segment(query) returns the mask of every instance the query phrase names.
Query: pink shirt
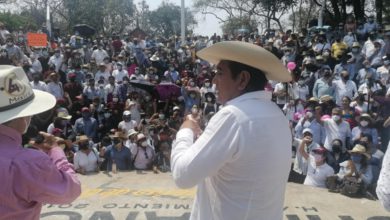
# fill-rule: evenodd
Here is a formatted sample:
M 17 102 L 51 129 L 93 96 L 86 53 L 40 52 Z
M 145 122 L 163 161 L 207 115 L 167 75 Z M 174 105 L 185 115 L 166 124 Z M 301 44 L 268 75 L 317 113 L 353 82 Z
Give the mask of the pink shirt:
M 65 204 L 70 203 L 80 195 L 81 191 L 81 186 L 72 165 L 68 162 L 63 151 L 60 147 L 53 147 L 48 154 L 38 150 L 21 148 L 22 139 L 20 133 L 9 127 L 0 124 L 0 177 L 1 181 L 0 194 L 0 220 L 11 219 L 15 220 L 24 219 L 39 219 L 42 205 L 46 203 L 55 204 Z

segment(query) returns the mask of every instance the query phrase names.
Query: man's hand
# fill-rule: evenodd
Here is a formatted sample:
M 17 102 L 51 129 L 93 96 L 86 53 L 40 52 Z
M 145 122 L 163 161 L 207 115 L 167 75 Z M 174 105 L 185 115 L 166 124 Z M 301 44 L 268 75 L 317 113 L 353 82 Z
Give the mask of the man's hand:
M 186 128 L 190 128 L 193 131 L 194 135 L 195 138 L 199 137 L 202 131 L 197 121 L 189 118 L 187 116 L 186 119 L 181 126 L 180 129 Z
M 312 141 L 312 137 L 308 136 L 306 136 L 301 140 L 305 143 L 310 143 Z

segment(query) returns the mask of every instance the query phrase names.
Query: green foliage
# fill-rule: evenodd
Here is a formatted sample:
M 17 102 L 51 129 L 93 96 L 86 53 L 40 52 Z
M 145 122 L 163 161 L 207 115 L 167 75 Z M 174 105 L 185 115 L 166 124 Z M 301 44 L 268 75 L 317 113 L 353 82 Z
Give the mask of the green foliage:
M 251 21 L 248 17 L 244 17 L 242 18 L 232 18 L 230 19 L 222 25 L 222 27 L 223 33 L 228 34 L 234 34 L 232 35 L 238 34 L 242 34 L 243 30 L 243 29 L 247 30 L 247 33 L 250 33 L 256 30 L 257 29 L 257 25 L 256 21 L 252 20 Z
M 38 26 L 34 23 L 31 23 L 31 22 L 28 17 L 21 15 L 17 14 L 13 14 L 9 12 L 4 12 L 6 13 L 0 13 L 0 21 L 4 23 L 8 30 L 11 31 L 11 32 L 20 27 L 23 29 L 36 29 L 37 27 Z
M 150 12 L 149 17 L 151 31 L 156 34 L 160 34 L 166 37 L 169 37 L 173 35 L 180 35 L 181 13 L 181 7 L 171 3 L 167 3 L 163 2 L 156 10 Z M 186 8 L 186 29 L 190 29 L 190 27 L 196 24 L 193 14 Z

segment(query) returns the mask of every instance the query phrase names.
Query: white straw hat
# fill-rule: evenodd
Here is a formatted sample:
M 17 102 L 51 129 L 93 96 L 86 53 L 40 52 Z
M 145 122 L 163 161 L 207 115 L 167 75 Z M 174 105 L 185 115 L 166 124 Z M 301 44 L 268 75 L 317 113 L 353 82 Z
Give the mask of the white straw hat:
M 249 43 L 237 41 L 224 41 L 215 44 L 207 48 L 200 50 L 197 54 L 197 56 L 204 60 L 208 61 L 214 64 L 218 64 L 222 60 L 228 60 L 233 61 L 247 65 L 258 69 L 263 71 L 265 75 L 268 80 L 273 80 L 281 82 L 288 82 L 292 80 L 291 76 L 287 69 L 277 57 L 270 52 L 263 48 L 259 46 Z
M 8 65 L 0 65 L 0 124 L 18 118 L 22 117 L 31 116 L 48 110 L 54 107 L 56 103 L 55 97 L 49 93 L 37 90 L 33 90 L 25 73 L 21 67 L 12 66 Z

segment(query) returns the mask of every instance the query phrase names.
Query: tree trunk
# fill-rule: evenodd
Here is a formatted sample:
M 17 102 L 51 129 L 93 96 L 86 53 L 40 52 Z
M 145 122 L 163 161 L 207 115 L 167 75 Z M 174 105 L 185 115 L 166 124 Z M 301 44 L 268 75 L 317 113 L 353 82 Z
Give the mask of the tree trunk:
M 338 0 L 332 0 L 330 1 L 333 9 L 335 21 L 337 25 L 339 23 L 341 19 L 341 15 L 340 10 L 338 4 Z M 342 0 L 340 1 L 344 1 L 346 0 Z M 333 25 L 335 25 L 334 23 Z
M 377 22 L 380 24 L 382 24 L 382 20 L 383 8 L 383 0 L 377 0 L 375 1 L 376 9 L 376 14 Z
M 355 0 L 353 1 L 352 1 L 354 9 L 354 13 L 355 15 L 356 21 L 360 22 L 364 22 L 364 5 L 365 1 L 363 0 Z

